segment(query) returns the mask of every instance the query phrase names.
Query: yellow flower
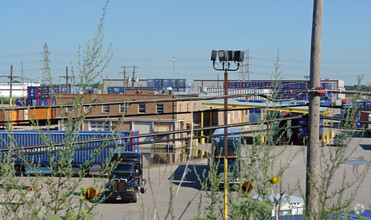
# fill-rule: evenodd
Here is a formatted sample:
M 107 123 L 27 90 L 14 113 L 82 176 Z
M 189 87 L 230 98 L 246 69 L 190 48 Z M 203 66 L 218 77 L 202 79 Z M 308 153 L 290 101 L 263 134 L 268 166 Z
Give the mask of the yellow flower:
M 91 200 L 95 198 L 98 198 L 98 194 L 99 194 L 97 189 L 94 187 L 90 187 L 86 190 L 85 197 L 87 200 Z
M 281 178 L 277 177 L 279 178 L 274 177 L 270 179 L 270 182 L 274 184 L 276 184 L 280 182 L 281 180 Z

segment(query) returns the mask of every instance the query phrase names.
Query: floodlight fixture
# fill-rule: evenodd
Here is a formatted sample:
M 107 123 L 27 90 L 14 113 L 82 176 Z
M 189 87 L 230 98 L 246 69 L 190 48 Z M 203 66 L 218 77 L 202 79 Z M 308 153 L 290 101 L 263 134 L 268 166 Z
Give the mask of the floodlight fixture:
M 224 62 L 228 60 L 227 58 L 228 54 L 225 50 L 219 50 L 218 52 L 219 62 Z
M 215 70 L 222 70 L 235 71 L 239 69 L 240 65 L 240 64 L 244 59 L 244 51 L 238 50 L 239 51 L 229 50 L 212 50 L 211 55 L 211 61 L 213 62 L 213 66 Z M 221 69 L 216 68 L 215 66 L 215 62 L 218 58 L 220 63 L 221 63 L 222 67 Z M 233 62 L 234 63 L 236 64 L 232 66 L 236 66 L 236 68 L 231 68 Z
M 233 61 L 234 55 L 234 51 L 232 50 L 227 50 L 228 56 L 227 61 Z
M 238 62 L 243 62 L 244 58 L 244 51 L 240 51 L 241 50 L 237 51 L 234 51 L 233 61 Z
M 211 57 L 211 61 L 215 62 L 216 60 L 217 55 L 217 51 L 216 50 L 212 50 Z

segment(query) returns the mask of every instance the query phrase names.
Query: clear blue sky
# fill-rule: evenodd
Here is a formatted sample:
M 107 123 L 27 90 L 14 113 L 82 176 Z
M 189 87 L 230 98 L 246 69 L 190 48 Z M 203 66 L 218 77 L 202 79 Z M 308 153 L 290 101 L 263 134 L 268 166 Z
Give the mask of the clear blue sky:
M 251 58 L 250 63 L 251 79 L 270 79 L 278 48 L 280 53 L 282 75 L 283 79 L 304 79 L 304 75 L 309 75 L 310 46 L 313 9 L 313 1 L 281 0 L 252 1 L 248 0 L 232 1 L 211 0 L 163 1 L 151 1 L 147 0 L 137 1 L 111 0 L 109 5 L 105 23 L 105 45 L 111 43 L 114 55 L 104 74 L 110 78 L 122 78 L 121 65 L 138 66 L 138 76 L 142 78 L 174 78 L 172 57 L 175 56 L 175 75 L 184 78 L 209 79 L 217 78 L 218 71 L 213 70 L 210 55 L 211 49 L 227 49 L 242 50 L 249 49 Z M 78 45 L 84 46 L 94 35 L 105 1 L 101 0 L 65 0 L 61 1 L 39 0 L 0 1 L 0 24 L 2 29 L 0 48 L 0 75 L 9 74 L 10 65 L 14 65 L 14 75 L 20 74 L 20 62 L 23 62 L 25 76 L 36 81 L 42 67 L 42 52 L 45 41 L 49 47 L 52 73 L 56 81 L 62 81 L 57 76 L 65 74 L 65 66 L 69 66 L 71 60 L 76 63 Z M 322 69 L 321 78 L 342 79 L 349 85 L 357 83 L 357 75 L 365 74 L 362 84 L 371 84 L 371 0 L 348 1 L 344 0 L 324 0 L 324 9 L 322 44 Z M 237 79 L 239 74 L 231 74 L 231 79 Z

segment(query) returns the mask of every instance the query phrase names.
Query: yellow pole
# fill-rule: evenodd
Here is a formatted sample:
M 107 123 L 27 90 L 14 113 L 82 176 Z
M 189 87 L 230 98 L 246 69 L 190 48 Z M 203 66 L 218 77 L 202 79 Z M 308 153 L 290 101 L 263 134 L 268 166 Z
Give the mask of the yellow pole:
M 331 139 L 334 138 L 334 134 L 333 123 L 333 119 L 332 119 L 334 114 L 333 109 L 329 110 L 331 111 L 331 122 L 330 137 Z
M 262 131 L 261 134 L 261 143 L 264 143 L 264 136 Z M 261 108 L 261 122 L 263 122 L 263 111 Z M 261 128 L 259 129 L 263 129 L 263 123 L 261 123 Z
M 226 184 L 228 184 L 228 160 L 226 155 L 224 158 L 224 219 L 227 220 L 228 218 L 228 205 L 227 207 L 228 201 L 228 189 Z
M 325 136 L 326 134 L 325 138 L 326 144 L 329 144 L 329 130 L 327 126 L 328 126 L 328 119 L 326 119 L 325 123 L 326 127 L 326 129 L 325 133 L 326 131 Z M 326 110 L 326 116 L 328 116 L 328 112 Z
M 205 127 L 204 126 L 204 114 L 203 110 L 204 106 L 202 103 L 201 108 L 201 128 Z M 204 144 L 205 143 L 205 139 L 203 138 L 200 139 L 200 144 Z M 205 135 L 204 134 L 203 130 L 201 130 L 201 136 Z
M 324 127 L 326 119 L 323 119 L 323 121 L 322 126 L 323 124 L 322 129 L 322 142 L 326 142 L 325 137 L 325 128 Z M 325 113 L 324 114 L 325 116 Z

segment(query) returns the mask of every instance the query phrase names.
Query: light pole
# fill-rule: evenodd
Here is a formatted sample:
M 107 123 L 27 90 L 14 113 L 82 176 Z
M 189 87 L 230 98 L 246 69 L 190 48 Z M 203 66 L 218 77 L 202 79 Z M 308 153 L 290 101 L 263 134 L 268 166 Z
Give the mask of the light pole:
M 211 55 L 211 60 L 213 63 L 213 68 L 218 71 L 224 71 L 224 96 L 225 94 L 224 103 L 224 126 L 229 122 L 227 122 L 228 116 L 228 97 L 227 99 L 228 91 L 228 71 L 236 71 L 240 68 L 240 63 L 243 62 L 244 56 L 244 51 L 221 50 L 217 51 L 213 49 Z M 228 188 L 229 184 L 227 183 L 228 179 L 228 129 L 226 126 L 224 129 L 224 219 L 228 219 Z M 215 68 L 215 64 L 217 56 L 219 57 L 219 61 L 223 68 Z M 203 136 L 203 132 L 201 130 L 201 136 Z
M 172 59 L 173 65 L 173 76 L 175 79 L 175 57 L 174 55 Z

